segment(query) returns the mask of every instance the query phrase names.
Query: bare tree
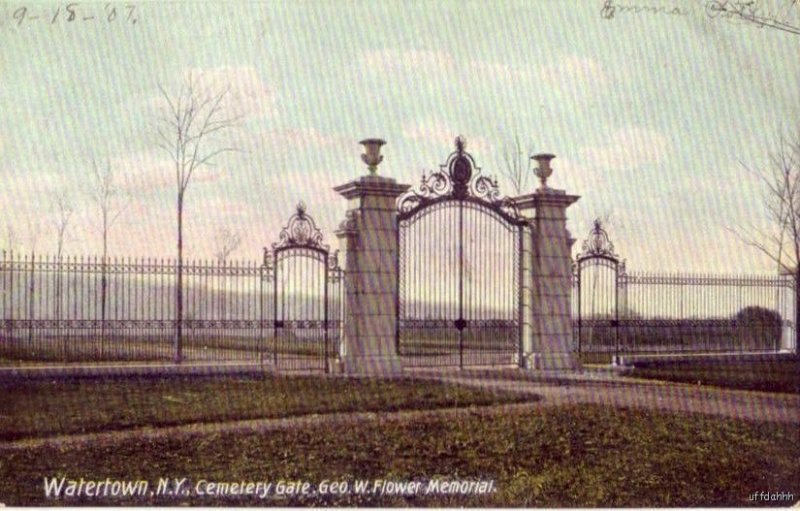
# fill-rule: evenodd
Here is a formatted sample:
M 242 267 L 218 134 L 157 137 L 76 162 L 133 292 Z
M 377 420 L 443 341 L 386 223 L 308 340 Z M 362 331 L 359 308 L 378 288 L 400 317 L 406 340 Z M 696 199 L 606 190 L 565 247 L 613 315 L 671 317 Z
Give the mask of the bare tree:
M 34 271 L 35 255 L 39 237 L 41 233 L 41 224 L 38 219 L 33 220 L 28 216 L 27 223 L 28 243 L 30 248 L 31 260 L 28 284 L 28 295 L 27 312 L 26 317 L 30 319 L 34 318 L 34 296 L 35 286 Z M 33 339 L 33 320 L 28 323 L 28 342 L 31 343 Z
M 239 233 L 228 228 L 222 228 L 217 231 L 215 238 L 217 249 L 215 256 L 220 265 L 226 264 L 229 256 L 238 248 L 241 242 L 241 237 Z M 219 306 L 219 317 L 225 321 L 226 315 L 226 306 L 225 293 L 223 293 L 222 298 L 218 300 Z
M 98 164 L 93 158 L 91 180 L 86 192 L 91 201 L 96 205 L 99 216 L 99 222 L 95 224 L 102 241 L 102 262 L 106 261 L 108 253 L 108 238 L 110 231 L 130 203 L 130 195 L 125 193 L 108 159 L 102 168 Z
M 190 74 L 175 97 L 171 97 L 159 83 L 159 88 L 167 105 L 167 115 L 163 118 L 158 130 L 160 145 L 169 155 L 174 164 L 177 193 L 177 272 L 176 295 L 176 327 L 174 341 L 176 362 L 180 362 L 182 358 L 183 284 L 183 218 L 186 192 L 192 177 L 198 168 L 214 165 L 214 160 L 217 156 L 236 149 L 214 140 L 216 136 L 234 127 L 237 122 L 236 118 L 226 116 L 222 104 L 231 87 L 219 92 L 205 93 L 199 89 Z
M 18 243 L 18 239 L 15 231 L 13 227 L 10 223 L 6 222 L 5 228 L 4 239 L 4 249 L 7 254 L 13 254 Z
M 74 211 L 64 191 L 58 191 L 53 197 L 52 207 L 55 217 L 53 221 L 57 236 L 56 257 L 59 258 L 62 256 L 65 240 L 66 232 L 71 218 Z
M 90 199 L 97 207 L 99 215 L 99 223 L 95 224 L 102 240 L 101 275 L 101 356 L 103 352 L 103 345 L 105 337 L 105 326 L 107 303 L 107 289 L 108 237 L 110 231 L 130 202 L 130 196 L 125 192 L 119 183 L 110 161 L 106 160 L 105 165 L 101 168 L 93 158 L 90 184 L 86 191 Z
M 31 255 L 35 255 L 38 243 L 38 240 L 42 230 L 40 221 L 38 219 L 34 220 L 29 217 L 27 219 L 27 240 Z
M 516 195 L 520 195 L 526 191 L 530 173 L 530 156 L 533 151 L 529 148 L 527 152 L 524 151 L 518 134 L 515 134 L 513 138 L 503 149 L 498 163 L 501 170 L 501 174 L 508 180 Z
M 800 320 L 800 254 L 800 130 L 790 136 L 783 133 L 779 135 L 775 149 L 769 152 L 766 164 L 762 167 L 754 167 L 741 163 L 749 172 L 757 177 L 763 185 L 763 201 L 766 222 L 753 222 L 737 227 L 727 229 L 735 234 L 746 244 L 756 249 L 774 262 L 780 274 L 790 275 L 794 282 L 796 303 L 795 324 Z
M 226 263 L 229 256 L 238 248 L 241 243 L 241 237 L 238 231 L 234 231 L 228 228 L 222 228 L 217 231 L 215 238 L 217 250 L 215 254 L 215 257 L 220 264 Z
M 74 212 L 65 192 L 63 190 L 55 193 L 53 197 L 52 207 L 54 214 L 53 224 L 56 230 L 57 239 L 56 254 L 56 261 L 59 262 L 63 254 L 63 250 L 65 242 L 66 232 L 72 216 Z M 62 290 L 62 276 L 59 271 L 56 275 L 55 290 L 55 307 L 56 320 L 61 320 Z M 34 284 L 31 281 L 31 290 Z

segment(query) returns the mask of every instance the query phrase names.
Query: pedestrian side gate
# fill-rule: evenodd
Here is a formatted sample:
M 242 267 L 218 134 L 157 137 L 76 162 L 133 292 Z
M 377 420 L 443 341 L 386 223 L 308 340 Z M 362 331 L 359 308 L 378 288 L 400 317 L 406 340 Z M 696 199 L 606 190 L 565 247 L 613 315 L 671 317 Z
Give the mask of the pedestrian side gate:
M 267 325 L 265 355 L 277 368 L 288 370 L 318 370 L 329 371 L 329 361 L 339 354 L 339 336 L 341 319 L 343 272 L 339 266 L 337 254 L 331 253 L 313 219 L 307 214 L 305 205 L 300 202 L 294 214 L 280 233 L 279 241 L 264 253 L 265 278 L 272 286 L 270 310 L 265 310 L 264 315 L 273 319 Z

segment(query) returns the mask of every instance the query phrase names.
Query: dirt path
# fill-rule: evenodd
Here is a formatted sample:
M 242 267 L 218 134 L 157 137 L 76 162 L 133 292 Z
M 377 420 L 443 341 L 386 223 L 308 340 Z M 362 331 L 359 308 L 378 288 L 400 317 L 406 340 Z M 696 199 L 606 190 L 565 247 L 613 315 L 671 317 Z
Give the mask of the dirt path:
M 246 433 L 305 427 L 336 422 L 368 422 L 404 420 L 416 420 L 431 416 L 453 419 L 467 415 L 491 416 L 500 410 L 507 412 L 531 410 L 543 407 L 586 403 L 599 404 L 620 408 L 642 408 L 674 412 L 697 413 L 741 419 L 800 424 L 800 399 L 798 395 L 716 389 L 679 384 L 637 383 L 616 383 L 612 381 L 563 381 L 559 383 L 535 381 L 500 379 L 492 377 L 461 376 L 456 373 L 423 375 L 418 377 L 492 389 L 539 395 L 541 400 L 533 402 L 505 405 L 391 412 L 351 412 L 301 416 L 278 419 L 260 419 L 208 424 L 203 423 L 168 427 L 147 427 L 116 431 L 19 440 L 10 442 L 0 442 L 0 451 L 10 449 L 27 449 L 41 446 L 96 445 L 112 444 L 130 438 L 145 439 L 180 436 L 190 437 L 215 432 Z
M 441 375 L 435 379 L 466 385 L 507 391 L 535 393 L 543 397 L 543 405 L 555 406 L 582 403 L 599 404 L 618 407 L 643 408 L 674 412 L 707 414 L 742 419 L 790 423 L 800 423 L 800 395 L 751 391 L 731 390 L 672 383 L 632 381 L 565 381 L 559 384 L 520 380 L 513 380 L 452 375 Z

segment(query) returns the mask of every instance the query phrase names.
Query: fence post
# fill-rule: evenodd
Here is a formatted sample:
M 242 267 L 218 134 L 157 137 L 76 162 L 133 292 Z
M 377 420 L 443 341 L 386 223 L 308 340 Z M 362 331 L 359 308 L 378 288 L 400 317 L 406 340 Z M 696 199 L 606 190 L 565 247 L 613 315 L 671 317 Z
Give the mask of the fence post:
M 525 354 L 525 367 L 533 369 L 576 369 L 580 367 L 573 351 L 573 331 L 571 314 L 572 276 L 571 248 L 574 241 L 566 227 L 566 208 L 578 200 L 579 196 L 567 195 L 564 191 L 542 186 L 533 193 L 516 198 L 515 202 L 521 210 L 533 209 L 535 213 L 532 222 L 533 231 L 531 276 L 533 293 L 532 308 L 533 322 L 531 351 Z
M 33 327 L 35 314 L 34 310 L 35 300 L 35 253 L 32 252 L 30 262 L 30 267 L 28 297 L 28 312 L 27 316 L 28 324 L 28 349 L 32 349 L 33 345 Z
M 396 350 L 396 335 L 398 288 L 397 284 L 398 268 L 397 219 L 396 199 L 408 189 L 410 185 L 398 184 L 395 180 L 375 175 L 368 175 L 333 189 L 349 201 L 348 215 L 337 234 L 342 242 L 340 250 L 344 254 L 345 286 L 345 310 L 343 318 L 343 333 L 340 351 L 344 372 L 352 374 L 399 374 L 403 366 Z

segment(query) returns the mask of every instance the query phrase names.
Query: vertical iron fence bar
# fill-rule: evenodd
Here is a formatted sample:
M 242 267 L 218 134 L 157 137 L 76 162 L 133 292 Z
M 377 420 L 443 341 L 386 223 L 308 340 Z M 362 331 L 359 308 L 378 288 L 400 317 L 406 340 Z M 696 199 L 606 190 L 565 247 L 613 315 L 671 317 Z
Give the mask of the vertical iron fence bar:
M 323 297 L 323 323 L 324 347 L 323 354 L 324 371 L 327 375 L 330 371 L 328 361 L 329 334 L 328 331 L 328 296 L 329 288 L 328 290 L 329 273 L 328 275 L 329 255 L 327 251 L 324 254 L 324 262 L 322 270 L 323 286 L 324 286 Z
M 613 281 L 614 299 L 614 326 L 615 348 L 616 363 L 619 363 L 620 348 L 619 341 L 619 281 L 618 283 L 619 275 L 619 261 L 614 261 L 614 277 Z
M 105 350 L 106 322 L 107 296 L 107 255 L 103 254 L 101 258 L 101 303 L 100 332 L 99 355 L 100 359 L 103 359 Z
M 273 252 L 273 267 L 274 271 L 273 292 L 273 362 L 276 367 L 278 366 L 278 303 L 281 298 L 278 293 L 278 285 L 279 271 L 278 267 L 279 263 L 277 250 Z
M 266 255 L 259 269 L 258 300 L 258 354 L 259 364 L 263 366 L 264 360 L 264 334 L 264 316 L 265 312 L 264 303 L 264 282 L 266 271 Z
M 397 292 L 397 298 L 395 302 L 395 352 L 397 356 L 402 356 L 400 345 L 400 331 L 403 320 L 403 308 L 402 303 L 404 298 L 405 286 L 401 284 L 401 278 L 405 277 L 402 266 L 405 251 L 403 245 L 404 241 L 403 228 L 403 224 L 395 216 L 395 222 L 397 226 L 395 233 L 395 238 L 397 249 L 397 256 L 394 262 L 395 268 L 395 288 Z
M 16 261 L 12 250 L 9 255 L 10 262 L 9 285 L 9 294 L 10 298 L 9 309 L 8 334 L 12 342 L 12 346 L 18 351 L 18 346 L 16 342 L 14 330 L 14 317 L 15 319 L 14 310 L 15 301 L 14 290 L 14 277 L 16 269 Z
M 578 346 L 577 351 L 580 359 L 582 351 L 582 290 L 581 277 L 582 262 L 579 258 L 577 265 L 577 293 L 578 297 L 577 300 L 578 332 Z M 537 298 L 539 298 L 538 293 L 537 292 Z
M 31 348 L 33 344 L 33 323 L 34 313 L 33 309 L 34 305 L 34 299 L 35 285 L 34 281 L 35 275 L 34 273 L 35 269 L 35 253 L 31 253 L 31 260 L 29 278 L 28 315 L 27 313 L 28 327 L 28 344 Z
M 456 326 L 458 330 L 459 360 L 459 368 L 464 369 L 463 357 L 464 353 L 463 338 L 464 323 L 463 310 L 463 287 L 464 271 L 463 248 L 463 201 L 458 201 L 458 236 L 457 243 L 458 265 L 458 322 Z
M 524 314 L 523 307 L 524 303 L 523 298 L 523 278 L 524 260 L 525 256 L 523 252 L 524 242 L 524 224 L 517 227 L 518 232 L 517 241 L 517 246 L 515 252 L 517 259 L 517 269 L 518 273 L 516 281 L 517 305 L 517 361 L 520 368 L 524 367 L 524 351 L 523 344 Z

